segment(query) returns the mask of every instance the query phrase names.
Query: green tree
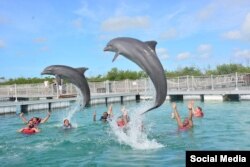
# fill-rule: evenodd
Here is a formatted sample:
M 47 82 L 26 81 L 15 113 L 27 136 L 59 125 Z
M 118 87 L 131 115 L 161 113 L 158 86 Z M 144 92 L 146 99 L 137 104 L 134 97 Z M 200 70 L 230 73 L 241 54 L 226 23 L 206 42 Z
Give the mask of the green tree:
M 201 70 L 195 67 L 184 67 L 186 68 L 182 68 L 175 70 L 177 71 L 165 71 L 167 77 L 171 77 L 184 76 L 188 75 L 193 76 L 199 76 L 204 74 L 200 71 Z

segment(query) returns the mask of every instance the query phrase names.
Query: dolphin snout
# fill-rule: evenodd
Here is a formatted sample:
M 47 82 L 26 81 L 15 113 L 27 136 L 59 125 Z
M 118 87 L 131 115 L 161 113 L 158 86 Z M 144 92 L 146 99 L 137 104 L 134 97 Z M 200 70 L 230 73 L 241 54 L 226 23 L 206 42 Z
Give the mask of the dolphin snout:
M 108 51 L 112 48 L 110 46 L 106 46 L 104 49 L 104 51 Z
M 52 73 L 49 71 L 51 70 L 45 70 L 41 72 L 41 75 L 48 74 Z

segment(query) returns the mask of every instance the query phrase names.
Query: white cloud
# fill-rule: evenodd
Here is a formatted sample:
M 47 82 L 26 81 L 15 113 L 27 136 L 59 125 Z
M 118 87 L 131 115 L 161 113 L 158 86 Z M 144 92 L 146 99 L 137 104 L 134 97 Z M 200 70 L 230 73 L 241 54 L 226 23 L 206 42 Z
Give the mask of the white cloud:
M 183 8 L 181 8 L 174 11 L 174 12 L 169 14 L 166 16 L 167 20 L 170 20 L 175 18 L 180 14 L 183 12 Z
M 0 25 L 6 24 L 10 22 L 9 21 L 6 17 L 0 16 Z
M 88 5 L 87 2 L 83 2 L 82 0 L 82 4 L 80 8 L 81 9 L 79 9 L 73 12 L 76 14 L 80 16 L 81 17 L 87 17 L 92 19 L 96 19 L 94 18 L 96 17 L 94 12 L 90 10 Z
M 165 60 L 169 58 L 169 56 L 168 51 L 164 48 L 160 48 L 156 49 L 156 52 L 159 58 L 163 60 Z
M 206 52 L 210 52 L 212 48 L 211 45 L 207 44 L 201 44 L 200 46 L 199 44 L 198 51 L 198 52 L 202 53 Z
M 83 26 L 83 22 L 81 18 L 78 18 L 72 21 L 73 26 L 77 29 L 82 30 Z
M 237 30 L 233 30 L 235 31 L 229 31 L 223 34 L 223 37 L 227 39 L 237 40 L 242 38 L 241 32 Z
M 242 30 L 243 36 L 244 34 L 249 41 L 250 39 L 250 13 L 248 13 L 242 26 Z
M 5 48 L 6 46 L 5 42 L 4 41 L 0 39 L 0 48 Z
M 213 3 L 209 4 L 208 6 L 206 6 L 199 11 L 197 15 L 197 16 L 200 21 L 204 21 L 210 18 L 212 18 L 216 11 L 218 5 L 216 5 Z
M 241 29 L 236 30 L 232 30 L 225 33 L 223 35 L 224 38 L 234 40 L 245 40 L 250 41 L 250 13 L 248 13 L 245 18 L 245 19 L 240 28 Z
M 208 44 L 202 44 L 198 46 L 197 51 L 200 57 L 203 58 L 209 58 L 211 56 L 212 50 L 212 46 Z
M 177 37 L 178 35 L 177 30 L 175 28 L 172 28 L 168 29 L 165 33 L 164 31 L 161 35 L 161 38 L 166 40 L 169 39 L 173 39 Z
M 190 58 L 191 54 L 188 52 L 184 52 L 177 55 L 177 60 L 181 60 L 179 61 L 184 60 L 185 60 L 189 58 Z
M 43 37 L 40 37 L 33 39 L 33 42 L 36 43 L 43 43 L 47 41 L 47 39 Z
M 142 16 L 130 17 L 125 16 L 121 17 L 116 17 L 110 18 L 106 20 L 102 23 L 102 29 L 105 31 L 121 31 L 129 29 L 138 28 L 147 28 L 149 25 L 149 21 L 148 17 Z
M 235 51 L 234 56 L 239 58 L 250 59 L 250 50 L 246 49 L 244 50 L 239 50 Z
M 49 50 L 48 46 L 44 46 L 40 48 L 40 51 L 44 52 L 49 51 Z

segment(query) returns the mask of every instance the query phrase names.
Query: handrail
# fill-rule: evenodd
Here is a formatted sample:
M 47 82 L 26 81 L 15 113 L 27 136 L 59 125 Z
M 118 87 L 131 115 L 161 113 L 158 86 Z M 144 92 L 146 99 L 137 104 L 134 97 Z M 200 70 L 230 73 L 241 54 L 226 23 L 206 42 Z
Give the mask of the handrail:
M 198 91 L 202 90 L 207 91 L 236 90 L 250 90 L 250 73 L 243 74 L 239 73 L 235 73 L 233 74 L 221 75 L 199 76 L 184 76 L 169 78 L 167 78 L 167 87 L 168 91 Z M 42 83 L 37 84 L 7 85 L 0 85 L 0 102 L 2 98 L 10 97 L 14 98 L 23 97 L 53 97 L 55 98 L 61 95 L 66 95 L 77 94 L 77 90 L 73 84 L 67 83 L 60 87 L 54 83 L 49 85 Z M 154 91 L 152 83 L 148 77 L 143 79 L 131 80 L 115 81 L 89 82 L 91 94 L 97 94 L 122 93 L 144 93 Z

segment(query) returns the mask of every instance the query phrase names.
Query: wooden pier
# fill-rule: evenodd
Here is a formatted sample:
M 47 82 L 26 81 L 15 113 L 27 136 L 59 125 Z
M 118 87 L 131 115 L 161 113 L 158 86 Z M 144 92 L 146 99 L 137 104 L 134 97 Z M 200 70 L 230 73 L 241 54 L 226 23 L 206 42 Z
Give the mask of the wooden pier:
M 167 79 L 167 95 L 166 100 L 172 100 L 170 101 L 195 99 L 203 101 L 214 100 L 224 101 L 231 100 L 250 100 L 250 74 L 243 74 L 233 73 L 235 74 L 222 75 L 214 76 L 216 75 L 206 76 L 185 76 Z M 66 84 L 61 87 L 55 84 L 47 85 L 42 83 L 40 84 L 12 85 L 0 86 L 0 114 L 17 112 L 17 110 L 26 111 L 44 109 L 48 109 L 50 105 L 52 108 L 57 108 L 68 107 L 72 101 L 75 101 L 78 92 L 73 84 Z M 108 105 L 108 103 L 118 102 L 123 103 L 124 101 L 146 99 L 153 99 L 154 87 L 150 79 L 146 78 L 145 79 L 135 80 L 112 81 L 96 82 L 89 82 L 91 94 L 91 104 L 100 104 L 102 103 Z

